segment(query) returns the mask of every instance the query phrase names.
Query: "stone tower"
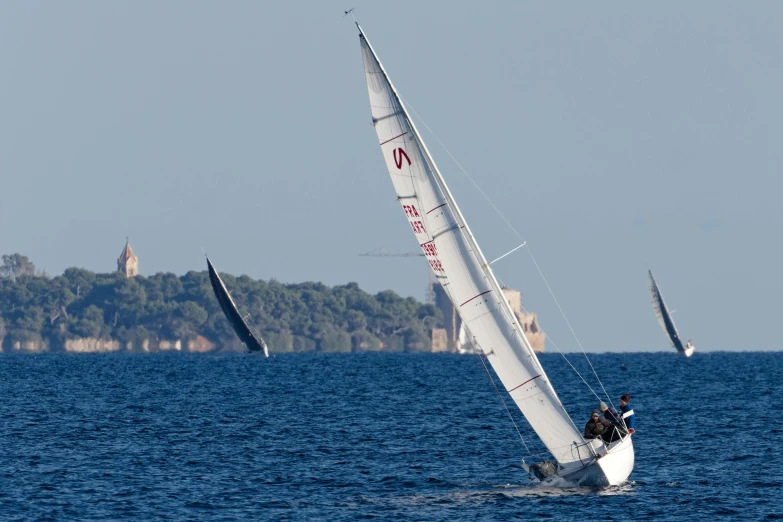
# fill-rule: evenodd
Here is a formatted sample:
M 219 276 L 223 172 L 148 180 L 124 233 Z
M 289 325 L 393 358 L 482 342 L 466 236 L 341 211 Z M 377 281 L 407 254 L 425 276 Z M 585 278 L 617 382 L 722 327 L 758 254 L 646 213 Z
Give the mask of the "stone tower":
M 544 347 L 546 336 L 540 329 L 537 323 L 537 315 L 524 310 L 522 306 L 522 295 L 520 291 L 511 289 L 507 287 L 502 287 L 505 296 L 523 330 L 528 341 L 535 352 L 544 352 Z
M 461 352 L 475 350 L 469 339 L 465 339 L 465 334 L 462 328 L 462 321 L 442 286 L 437 283 L 434 287 L 435 304 L 441 310 L 444 320 L 444 329 L 433 329 L 432 335 L 433 343 L 433 351 Z M 537 314 L 525 311 L 522 307 L 522 295 L 520 291 L 503 287 L 503 293 L 522 328 L 525 336 L 535 352 L 544 352 L 546 335 L 540 329 L 537 323 Z
M 138 259 L 131 249 L 128 239 L 126 237 L 126 244 L 122 252 L 117 261 L 118 271 L 123 272 L 128 277 L 133 277 L 138 275 Z

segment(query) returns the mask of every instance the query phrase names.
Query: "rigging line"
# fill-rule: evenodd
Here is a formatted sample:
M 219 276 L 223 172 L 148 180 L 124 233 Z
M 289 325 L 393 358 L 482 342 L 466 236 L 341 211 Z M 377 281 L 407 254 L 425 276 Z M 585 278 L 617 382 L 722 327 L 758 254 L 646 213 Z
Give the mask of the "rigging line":
M 546 337 L 556 350 L 559 353 L 569 366 L 577 375 L 582 381 L 593 395 L 600 401 L 602 401 L 602 399 L 584 378 L 581 374 L 574 366 L 565 354 L 559 347 L 548 333 L 543 329 L 539 323 L 538 327 L 540 332 L 546 336 Z M 523 306 L 522 309 L 525 313 L 529 313 Z
M 565 354 L 560 350 L 558 346 L 550 336 L 542 329 L 539 330 L 546 335 L 550 343 L 554 346 L 557 351 L 563 358 L 571 368 L 579 377 L 582 381 L 599 401 L 602 401 L 602 399 L 589 384 L 584 378 L 581 374 L 574 366 Z
M 502 403 L 524 447 L 527 454 L 532 455 L 508 407 L 500 392 L 485 363 L 484 358 L 483 351 L 479 351 L 477 354 L 484 368 L 491 383 Z
M 408 101 L 400 95 L 400 97 L 432 135 L 435 139 L 454 162 L 482 195 L 520 240 L 524 242 L 522 237 L 495 205 L 488 196 L 467 172 L 453 155 L 427 124 L 423 119 Z
M 539 324 L 539 331 L 544 334 L 549 341 L 566 362 L 568 365 L 577 375 L 589 390 L 600 402 L 602 399 L 584 378 L 571 362 L 565 354 L 554 341 Z M 569 415 L 569 419 L 576 429 L 579 430 Z M 563 410 L 568 414 L 564 404 L 560 403 Z M 527 312 L 523 307 L 523 311 Z
M 504 254 L 492 261 L 488 262 L 485 266 L 489 266 L 500 260 L 526 245 L 526 241 L 521 244 L 510 251 Z
M 410 103 L 400 95 L 400 99 L 407 105 L 416 116 L 468 179 L 487 201 L 506 224 L 521 241 L 525 241 L 515 228 L 470 175 L 457 159 L 453 155 L 427 124 Z M 526 248 L 535 265 L 537 270 L 544 281 L 551 295 L 568 326 L 589 364 L 595 376 L 611 405 L 614 406 L 600 379 L 568 319 L 556 298 L 554 293 L 534 258 L 529 246 Z
M 576 334 L 571 324 L 561 306 L 532 253 L 532 252 L 528 245 L 526 249 L 538 272 L 545 284 L 572 334 L 590 367 L 599 384 L 611 406 L 614 408 L 614 406 L 609 395 L 605 389 L 603 384 L 592 364 Z

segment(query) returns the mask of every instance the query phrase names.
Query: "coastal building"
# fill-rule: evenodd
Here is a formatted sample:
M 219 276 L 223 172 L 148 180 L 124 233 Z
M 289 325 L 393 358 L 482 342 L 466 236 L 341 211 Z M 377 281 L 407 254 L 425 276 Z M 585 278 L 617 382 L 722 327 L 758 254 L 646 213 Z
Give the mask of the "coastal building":
M 138 259 L 132 250 L 127 237 L 126 240 L 126 244 L 117 261 L 118 271 L 122 272 L 128 277 L 133 277 L 138 275 Z
M 433 343 L 433 351 L 464 352 L 475 351 L 455 307 L 454 307 L 441 285 L 435 284 L 433 288 L 434 292 L 435 304 L 442 312 L 444 320 L 444 329 L 433 329 L 432 335 Z M 545 335 L 538 326 L 536 314 L 525 311 L 522 306 L 522 295 L 520 291 L 511 289 L 503 286 L 503 292 L 520 324 L 527 339 L 534 351 L 543 352 L 545 348 Z
M 511 289 L 507 287 L 503 287 L 503 292 L 523 330 L 527 339 L 534 351 L 539 352 L 544 352 L 545 335 L 540 329 L 537 322 L 537 314 L 525 311 L 522 305 L 522 295 L 520 291 Z
M 432 337 L 431 351 L 434 353 L 441 352 L 449 352 L 448 340 L 447 336 L 446 329 L 442 328 L 434 328 L 431 333 Z

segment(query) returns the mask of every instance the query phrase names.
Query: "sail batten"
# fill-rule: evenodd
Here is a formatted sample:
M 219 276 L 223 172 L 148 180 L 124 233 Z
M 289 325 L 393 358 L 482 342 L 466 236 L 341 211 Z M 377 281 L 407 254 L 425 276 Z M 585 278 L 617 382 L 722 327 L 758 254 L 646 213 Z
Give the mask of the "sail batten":
M 373 121 L 383 155 L 404 214 L 434 273 L 443 283 L 444 290 L 451 300 L 475 343 L 486 356 L 505 388 L 549 451 L 562 466 L 578 465 L 591 456 L 579 450 L 584 441 L 565 410 L 510 307 L 497 280 L 449 189 L 388 76 L 360 27 L 361 47 Z

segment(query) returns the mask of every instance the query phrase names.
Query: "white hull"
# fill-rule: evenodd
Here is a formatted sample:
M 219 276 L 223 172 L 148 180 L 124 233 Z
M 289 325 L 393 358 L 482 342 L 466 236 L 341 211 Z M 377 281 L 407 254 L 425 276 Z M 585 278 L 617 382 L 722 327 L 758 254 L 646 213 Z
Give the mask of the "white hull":
M 611 443 L 608 447 L 599 439 L 592 440 L 592 444 L 598 456 L 592 463 L 575 471 L 565 472 L 561 476 L 571 482 L 575 482 L 583 486 L 592 486 L 596 487 L 617 486 L 623 484 L 631 474 L 634 464 L 634 450 L 631 436 L 627 436 L 622 440 Z
M 694 346 L 691 346 L 687 348 L 683 352 L 686 357 L 690 357 L 694 352 L 695 348 Z

